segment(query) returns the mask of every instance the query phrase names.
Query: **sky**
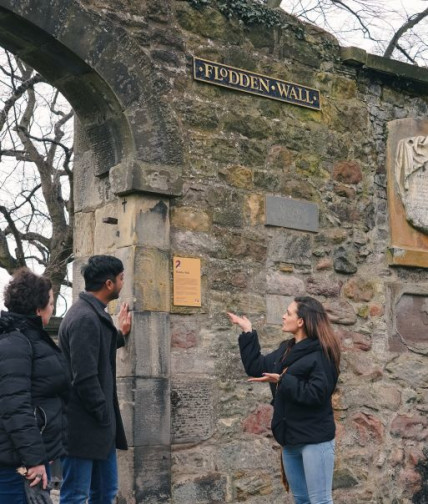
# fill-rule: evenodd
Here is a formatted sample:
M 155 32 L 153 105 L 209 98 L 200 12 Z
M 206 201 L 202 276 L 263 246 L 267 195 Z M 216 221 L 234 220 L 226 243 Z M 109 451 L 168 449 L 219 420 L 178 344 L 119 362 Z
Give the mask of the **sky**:
M 326 21 L 314 8 L 321 0 L 283 0 L 281 7 L 288 12 L 298 15 L 302 8 L 313 9 L 309 15 L 312 21 L 338 37 L 342 46 L 356 46 L 375 54 L 382 54 L 382 46 L 386 47 L 393 34 L 409 16 L 428 8 L 428 0 L 361 0 L 371 12 L 370 18 L 368 22 L 372 36 L 383 42 L 377 44 L 364 35 L 355 17 L 336 7 L 332 7 L 332 3 L 324 0 L 323 6 L 330 4 Z M 423 38 L 428 40 L 428 18 L 419 24 L 421 31 L 425 26 Z M 360 8 L 358 0 L 346 0 L 347 5 L 357 12 Z M 325 22 L 329 24 L 327 28 Z

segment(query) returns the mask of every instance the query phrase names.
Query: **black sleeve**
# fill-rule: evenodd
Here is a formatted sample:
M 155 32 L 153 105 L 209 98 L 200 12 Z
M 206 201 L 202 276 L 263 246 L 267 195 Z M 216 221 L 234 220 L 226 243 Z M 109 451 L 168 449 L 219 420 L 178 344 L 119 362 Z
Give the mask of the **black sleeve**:
M 261 377 L 264 372 L 274 372 L 274 368 L 275 360 L 278 356 L 278 350 L 275 351 L 266 355 L 262 355 L 257 333 L 254 329 L 252 332 L 242 333 L 239 337 L 239 344 L 241 359 L 247 374 L 252 377 Z
M 289 373 L 284 374 L 277 388 L 277 394 L 284 395 L 287 399 L 299 404 L 310 406 L 319 406 L 325 403 L 333 393 L 336 383 L 334 378 L 335 374 L 332 369 L 332 363 L 327 361 L 327 357 L 323 356 L 315 359 L 310 373 L 308 377 L 303 379 L 295 376 Z
M 31 390 L 32 356 L 32 347 L 26 337 L 17 333 L 11 333 L 10 337 L 3 338 L 0 342 L 0 415 L 3 426 L 25 466 L 31 467 L 48 462 L 42 437 L 37 426 L 32 405 Z

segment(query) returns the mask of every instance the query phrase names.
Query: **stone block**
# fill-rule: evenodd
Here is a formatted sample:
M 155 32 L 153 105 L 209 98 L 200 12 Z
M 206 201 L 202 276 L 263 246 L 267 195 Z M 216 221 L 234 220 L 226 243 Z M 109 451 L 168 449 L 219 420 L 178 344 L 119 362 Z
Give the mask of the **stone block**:
M 118 465 L 119 489 L 117 500 L 117 504 L 136 504 L 135 495 L 135 457 L 134 448 L 130 447 L 127 451 L 117 450 Z
M 78 156 L 74 165 L 74 195 L 75 211 L 88 211 L 93 210 L 101 206 L 108 198 L 109 194 L 109 190 L 105 179 L 102 180 L 94 176 L 94 171 L 97 161 L 92 151 L 86 151 Z
M 71 6 L 71 2 L 64 3 L 62 0 L 54 0 L 48 3 L 30 2 L 21 5 L 20 9 L 23 15 L 35 25 L 41 27 L 44 31 L 53 35 L 57 35 L 62 27 L 67 18 L 69 10 Z
M 117 31 L 116 36 L 113 34 L 112 27 L 108 20 L 90 10 L 84 10 L 70 3 L 70 8 L 68 9 L 66 22 L 58 37 L 61 42 L 68 47 L 72 46 L 75 53 L 92 66 L 98 62 L 101 54 L 109 44 L 117 42 Z M 87 29 L 90 25 L 92 29 Z
M 268 245 L 268 261 L 273 262 L 281 262 L 303 266 L 310 265 L 311 263 L 312 243 L 311 236 L 307 234 L 298 233 L 280 230 L 282 231 L 274 233 Z
M 95 211 L 94 224 L 94 254 L 103 254 L 114 255 L 118 247 L 118 243 L 121 224 L 118 219 L 120 210 L 119 205 L 120 204 L 117 198 L 115 199 Z M 118 223 L 110 222 L 103 222 L 107 219 L 117 219 Z
M 208 354 L 206 349 L 198 348 L 199 349 L 192 348 L 184 351 L 176 349 L 171 352 L 171 375 L 185 374 L 194 375 L 215 373 L 215 359 Z
M 428 421 L 426 417 L 417 414 L 409 415 L 402 415 L 398 414 L 392 421 L 390 431 L 393 436 L 418 441 L 426 441 L 428 438 Z
M 209 214 L 203 210 L 187 207 L 173 207 L 171 214 L 171 225 L 176 228 L 188 230 L 192 231 L 207 232 L 211 229 L 211 219 Z
M 253 227 L 259 224 L 263 224 L 265 220 L 265 207 L 264 200 L 263 196 L 256 194 L 249 194 L 244 201 L 244 220 Z
M 129 446 L 134 446 L 134 432 L 133 434 L 134 427 L 135 389 L 135 381 L 133 377 L 117 377 L 117 391 L 120 410 L 123 423 Z
M 282 325 L 282 317 L 287 309 L 287 308 L 294 298 L 294 296 L 267 295 L 266 295 L 266 320 L 268 324 L 273 324 Z
M 342 350 L 345 351 L 349 350 L 362 351 L 367 351 L 371 349 L 372 345 L 371 336 L 364 334 L 345 330 L 341 328 L 337 328 L 335 331 L 341 342 Z M 330 320 L 332 316 L 330 311 Z M 335 315 L 338 316 L 338 314 Z
M 191 348 L 197 346 L 199 333 L 205 317 L 193 315 L 194 316 L 171 315 L 171 348 L 184 349 Z
M 183 504 L 225 504 L 227 496 L 227 477 L 219 473 L 207 473 L 209 474 L 199 475 L 184 479 L 174 483 L 172 492 L 174 501 Z
M 365 446 L 370 443 L 381 444 L 384 440 L 385 431 L 384 426 L 380 418 L 374 415 L 360 412 L 353 415 L 351 420 L 357 432 L 357 438 L 358 442 L 361 446 Z
M 151 446 L 143 446 L 134 448 L 135 468 L 135 499 L 138 504 L 159 504 L 171 502 L 171 454 L 169 446 L 159 445 L 153 445 Z
M 169 212 L 169 200 L 165 199 L 161 199 L 148 195 L 134 194 L 125 196 L 118 201 L 118 208 L 119 228 L 120 234 L 117 240 L 117 246 L 120 247 L 132 245 L 153 247 L 165 250 L 169 248 L 169 233 L 170 229 Z
M 221 467 L 223 471 L 234 470 L 238 469 L 243 471 L 248 470 L 254 471 L 261 468 L 266 469 L 266 460 L 272 459 L 273 452 L 271 440 L 263 437 L 255 441 L 254 437 L 248 438 L 248 436 L 246 441 L 234 439 L 228 443 L 219 445 L 216 457 L 217 464 Z
M 73 301 L 77 299 L 79 293 L 84 291 L 84 279 L 82 275 L 80 270 L 83 265 L 87 261 L 88 257 L 78 257 L 72 262 L 73 274 Z
M 135 309 L 142 311 L 159 311 L 168 312 L 170 308 L 170 258 L 168 253 L 161 250 L 146 248 L 137 248 L 135 256 L 135 267 L 134 272 L 135 278 L 139 280 L 134 282 Z
M 287 273 L 283 273 L 279 271 L 270 271 L 267 273 L 266 284 L 266 292 L 269 294 L 273 294 L 287 296 L 300 296 L 305 294 L 305 287 L 304 282 L 300 279 Z
M 361 167 L 358 162 L 354 161 L 343 161 L 336 163 L 333 169 L 333 179 L 339 182 L 350 184 L 358 184 L 362 179 L 362 171 Z
M 220 226 L 229 227 L 242 227 L 243 221 L 243 210 L 241 205 L 231 205 L 220 210 L 215 210 L 213 213 L 213 223 L 214 223 Z
M 242 188 L 247 190 L 252 188 L 252 170 L 246 167 L 239 165 L 232 165 L 219 171 L 220 174 L 226 181 L 229 185 L 236 187 Z
M 133 435 L 131 444 L 135 446 L 156 446 L 161 445 L 166 446 L 170 444 L 171 413 L 170 410 L 170 387 L 169 380 L 164 378 L 135 378 L 135 406 L 133 422 Z
M 119 117 L 112 117 L 104 118 L 94 123 L 88 123 L 84 124 L 85 128 L 85 132 L 96 156 L 95 174 L 99 177 L 106 175 L 112 166 L 116 166 L 130 148 L 131 136 L 128 126 L 119 113 Z
M 352 274 L 356 272 L 358 268 L 357 267 L 355 255 L 353 251 L 344 247 L 338 247 L 334 252 L 334 260 L 333 264 L 335 272 L 346 274 Z
M 264 496 L 268 495 L 272 499 L 273 483 L 271 475 L 262 472 L 258 472 L 255 474 L 250 472 L 246 473 L 240 471 L 235 476 L 233 481 L 238 502 L 247 501 L 252 498 L 260 499 Z M 273 499 L 269 502 L 274 502 Z
M 287 198 L 266 195 L 266 225 L 278 226 L 288 228 L 305 231 L 317 232 L 319 227 L 319 211 L 318 206 L 314 203 Z
M 171 389 L 172 437 L 173 443 L 196 443 L 210 438 L 214 434 L 216 417 L 214 403 L 214 383 L 211 379 L 199 377 L 183 378 L 176 377 L 172 380 Z
M 170 357 L 169 314 L 162 312 L 134 312 L 132 314 L 132 330 L 125 346 L 118 349 L 117 358 L 117 376 L 124 377 L 132 376 L 145 377 L 168 377 L 170 369 Z
M 135 192 L 144 192 L 165 195 L 181 195 L 182 187 L 181 168 L 176 166 L 149 164 L 133 159 L 116 164 L 110 171 L 110 178 L 112 191 L 116 194 L 122 196 Z
M 335 297 L 339 296 L 342 282 L 337 279 L 333 277 L 309 276 L 306 282 L 306 288 L 308 293 L 316 296 Z
M 242 421 L 242 427 L 243 431 L 252 434 L 260 435 L 271 436 L 272 433 L 271 428 L 271 423 L 273 410 L 272 405 L 264 404 L 260 405 L 245 418 Z
M 136 158 L 143 163 L 136 162 L 141 167 L 132 173 L 136 182 L 143 184 L 145 179 L 147 183 L 153 183 L 150 179 L 159 175 L 154 181 L 158 185 L 166 176 L 172 183 L 170 190 L 171 194 L 181 195 L 181 175 L 183 167 L 183 149 L 182 130 L 176 114 L 172 112 L 169 99 L 162 99 L 161 95 L 169 89 L 169 79 L 159 71 L 154 73 L 152 69 L 147 69 L 147 79 L 149 83 L 148 98 L 140 100 L 127 109 L 125 113 L 127 121 L 130 125 L 133 132 L 136 151 Z M 152 94 L 156 96 L 156 100 L 151 99 Z M 138 170 L 143 170 L 140 177 Z M 152 85 L 157 89 L 151 89 Z
M 171 248 L 175 256 L 176 255 L 188 255 L 192 256 L 206 254 L 215 256 L 221 253 L 222 250 L 221 243 L 215 236 L 204 233 L 200 233 L 188 231 L 171 230 Z
M 408 387 L 415 388 L 424 388 L 428 382 L 428 367 L 426 364 L 426 356 L 410 353 L 407 351 L 385 366 L 385 372 L 389 377 L 390 379 L 395 380 L 399 383 L 404 382 Z
M 76 212 L 74 216 L 74 236 L 73 247 L 75 256 L 78 257 L 89 256 L 94 254 L 94 239 L 95 217 L 94 212 Z
M 324 307 L 329 317 L 330 321 L 337 324 L 348 325 L 353 325 L 357 320 L 355 312 L 351 304 L 345 300 L 341 299 L 329 301 L 324 303 Z
M 365 278 L 359 277 L 354 277 L 348 280 L 344 286 L 343 292 L 345 296 L 351 299 L 356 302 L 369 301 L 373 298 L 374 294 L 374 288 L 373 283 L 369 280 Z

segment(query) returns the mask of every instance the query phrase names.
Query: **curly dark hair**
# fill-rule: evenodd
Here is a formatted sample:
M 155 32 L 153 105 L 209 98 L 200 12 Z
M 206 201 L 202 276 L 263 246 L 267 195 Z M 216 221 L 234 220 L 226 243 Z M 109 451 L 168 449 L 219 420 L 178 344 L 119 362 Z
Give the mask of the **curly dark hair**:
M 4 303 L 8 310 L 12 312 L 24 315 L 36 315 L 37 309 L 43 309 L 49 304 L 49 292 L 52 288 L 52 283 L 48 278 L 41 276 L 35 274 L 27 268 L 21 268 L 15 272 L 12 278 L 4 290 Z

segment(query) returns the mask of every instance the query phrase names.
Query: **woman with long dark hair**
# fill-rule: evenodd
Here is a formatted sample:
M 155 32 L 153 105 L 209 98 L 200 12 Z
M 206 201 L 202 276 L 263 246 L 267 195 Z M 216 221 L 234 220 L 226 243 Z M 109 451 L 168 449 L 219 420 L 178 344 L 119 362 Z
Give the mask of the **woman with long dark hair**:
M 239 338 L 241 357 L 244 367 L 252 382 L 269 382 L 272 390 L 274 410 L 272 422 L 272 431 L 276 440 L 282 447 L 282 461 L 285 474 L 296 504 L 332 504 L 332 483 L 334 463 L 334 451 L 335 425 L 331 400 L 338 379 L 340 362 L 340 347 L 339 342 L 331 327 L 328 317 L 321 303 L 313 297 L 295 297 L 283 317 L 282 331 L 293 334 L 293 338 L 283 342 L 278 349 L 268 355 L 262 355 L 257 334 L 248 318 L 228 313 L 231 322 L 239 326 L 242 332 Z
M 23 468 L 30 485 L 46 488 L 49 474 L 48 463 L 64 455 L 64 406 L 69 386 L 62 354 L 59 348 L 43 329 L 48 323 L 54 309 L 54 300 L 51 282 L 48 278 L 34 274 L 25 267 L 16 272 L 4 290 L 4 303 L 8 311 L 1 311 L 0 324 L 0 504 L 24 504 L 26 500 L 23 478 L 17 472 L 17 468 Z

